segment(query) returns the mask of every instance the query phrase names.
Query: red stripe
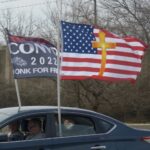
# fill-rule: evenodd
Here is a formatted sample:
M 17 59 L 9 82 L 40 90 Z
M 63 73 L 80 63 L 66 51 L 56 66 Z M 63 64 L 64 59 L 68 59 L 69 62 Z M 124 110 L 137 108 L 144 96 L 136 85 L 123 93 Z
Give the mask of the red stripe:
M 140 56 L 132 53 L 122 52 L 112 51 L 108 51 L 107 54 L 110 55 L 124 56 L 127 56 L 128 57 L 140 59 L 142 57 Z
M 82 67 L 62 67 L 62 71 L 84 71 L 95 72 L 99 72 L 99 69 L 98 68 L 94 68 Z M 131 71 L 123 70 L 115 69 L 107 68 L 106 67 L 105 72 L 116 73 L 121 74 L 132 75 L 136 75 L 140 73 L 136 71 Z
M 93 79 L 104 80 L 104 81 L 113 82 L 118 82 L 123 81 L 121 82 L 126 81 L 130 81 L 131 83 L 135 83 L 135 79 L 131 78 L 120 78 L 106 77 L 92 76 Z M 61 76 L 61 79 L 64 80 L 85 80 L 90 78 L 92 77 L 82 76 Z
M 142 44 L 143 46 L 143 44 L 144 43 L 139 40 L 133 37 L 124 37 L 126 38 L 122 38 L 127 42 L 138 42 Z
M 122 38 L 119 37 L 118 36 L 106 31 L 107 30 L 99 30 L 105 33 L 107 38 L 111 38 L 120 39 Z M 99 37 L 99 34 L 96 32 L 94 32 L 94 35 L 97 37 Z
M 129 75 L 136 75 L 140 73 L 136 71 L 129 71 L 116 69 L 107 68 L 106 67 L 105 72 L 115 73 Z
M 97 63 L 101 63 L 101 60 L 99 59 L 85 58 L 78 58 L 68 57 L 70 58 L 66 57 L 63 57 L 63 61 L 68 62 L 86 62 Z
M 132 46 L 125 43 L 116 43 L 116 46 L 120 48 L 120 49 L 123 48 L 128 48 L 132 50 L 130 51 L 133 51 L 134 54 L 134 51 L 139 50 L 140 51 L 144 51 L 145 48 L 140 46 Z
M 113 64 L 124 65 L 128 66 L 141 67 L 141 63 L 131 62 L 124 61 L 114 60 L 108 59 L 110 60 L 106 60 L 106 64 Z M 91 59 L 93 60 L 86 59 L 82 60 L 82 58 L 78 59 L 80 58 L 66 58 L 66 56 L 63 60 L 63 62 L 90 62 L 100 64 L 101 62 L 100 58 L 99 60 L 97 60 Z
M 144 47 L 144 48 L 148 48 L 149 46 L 144 42 L 139 39 L 138 39 L 134 37 L 124 37 L 124 40 L 128 42 L 137 42 L 141 43 Z
M 108 77 L 104 77 L 94 76 L 91 78 L 98 79 L 111 82 L 116 82 L 125 81 L 129 81 L 133 83 L 135 82 L 135 79 L 131 78 L 118 78 Z
M 128 66 L 141 67 L 141 63 L 137 63 L 124 61 L 114 60 L 106 60 L 107 65 L 108 63 L 113 64 L 125 65 Z
M 118 47 L 129 48 L 132 50 L 144 50 L 146 48 L 139 46 L 132 46 L 128 44 L 124 43 L 116 43 L 116 44 Z
M 19 36 L 9 35 L 10 42 L 22 43 L 23 42 L 37 42 L 37 43 L 49 45 L 55 47 L 55 46 L 48 41 L 44 39 L 40 38 L 32 37 L 23 37 Z
M 122 56 L 134 58 L 141 59 L 141 56 L 140 55 L 132 54 L 134 53 L 121 52 L 118 51 L 118 52 L 114 50 L 115 51 L 107 51 L 107 55 L 111 55 Z M 101 55 L 101 51 L 98 51 L 98 54 Z
M 83 80 L 91 78 L 92 77 L 84 76 L 61 76 L 61 79 L 64 80 Z
M 85 67 L 71 67 L 63 66 L 62 69 L 64 71 L 84 71 L 95 72 L 99 72 L 99 68 L 95 68 Z

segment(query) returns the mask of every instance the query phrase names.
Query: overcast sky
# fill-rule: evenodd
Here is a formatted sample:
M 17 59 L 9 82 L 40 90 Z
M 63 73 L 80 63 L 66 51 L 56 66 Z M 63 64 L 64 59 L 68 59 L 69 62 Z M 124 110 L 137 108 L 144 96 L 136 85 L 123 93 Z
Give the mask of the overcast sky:
M 44 13 L 42 13 L 42 9 L 44 9 L 47 0 L 0 0 L 0 17 L 2 13 L 2 12 L 8 9 L 12 10 L 13 12 L 15 11 L 16 13 L 20 12 L 18 13 L 24 12 L 28 13 L 32 11 L 34 13 L 32 14 L 36 16 L 40 16 Z M 52 2 L 55 0 L 48 0 Z

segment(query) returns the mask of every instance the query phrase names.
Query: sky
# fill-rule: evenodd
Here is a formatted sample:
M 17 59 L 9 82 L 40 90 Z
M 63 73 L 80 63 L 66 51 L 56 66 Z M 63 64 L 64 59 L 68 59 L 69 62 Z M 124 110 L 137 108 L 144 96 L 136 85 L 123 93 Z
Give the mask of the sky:
M 21 13 L 26 13 L 30 15 L 32 11 L 32 13 L 33 17 L 38 19 L 39 17 L 39 19 L 43 17 L 44 17 L 44 13 L 43 13 L 45 8 L 46 8 L 47 3 L 45 2 L 49 1 L 51 3 L 51 7 L 56 8 L 56 1 L 60 2 L 61 0 L 4 0 L 0 0 L 0 19 L 3 19 L 3 12 L 9 10 L 11 11 L 12 9 L 13 14 L 16 13 L 16 14 Z M 64 7 L 63 8 L 65 7 L 65 11 L 66 10 L 66 6 L 62 6 Z M 63 2 L 67 0 L 62 0 L 62 3 Z M 1 37 L 0 40 L 1 42 Z
M 16 12 L 26 12 L 26 13 L 31 12 L 32 9 L 33 15 L 37 15 L 36 16 L 42 15 L 42 7 L 43 9 L 46 4 L 46 0 L 0 0 L 0 17 L 2 14 L 2 12 L 8 10 L 8 9 Z M 54 0 L 50 0 L 48 1 L 52 1 Z
M 25 13 L 30 14 L 32 12 L 33 17 L 36 18 L 43 17 L 43 11 L 46 7 L 46 2 L 48 1 L 52 2 L 52 4 L 56 1 L 54 0 L 0 0 L 0 17 L 1 17 L 0 19 L 3 20 L 3 12 L 7 11 L 8 10 L 12 11 L 14 15 L 15 12 L 16 14 L 21 13 Z M 3 43 L 3 41 L 1 37 L 0 39 L 0 43 Z

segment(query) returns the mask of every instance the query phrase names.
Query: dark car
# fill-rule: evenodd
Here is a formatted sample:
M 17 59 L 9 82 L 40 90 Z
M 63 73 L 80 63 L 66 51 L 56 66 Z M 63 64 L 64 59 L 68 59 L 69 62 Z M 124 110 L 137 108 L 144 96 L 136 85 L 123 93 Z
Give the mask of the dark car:
M 28 106 L 20 108 L 22 109 L 20 110 L 16 107 L 0 109 L 0 150 L 150 150 L 150 131 L 139 130 L 131 128 L 121 122 L 109 117 L 102 114 L 87 110 L 76 108 L 71 108 L 63 107 L 61 108 L 62 116 L 62 121 L 61 125 L 62 131 L 62 136 L 59 136 L 58 125 L 58 114 L 57 107 L 43 106 L 36 106 L 26 107 Z M 35 136 L 39 138 L 32 139 L 26 138 L 30 133 L 29 123 L 32 119 L 41 121 L 40 122 L 39 126 L 41 130 L 43 137 Z M 15 138 L 15 140 L 10 140 L 9 137 L 10 131 L 9 127 L 13 122 L 17 122 L 18 127 L 23 137 L 22 139 L 17 139 L 18 137 Z M 33 128 L 36 126 L 30 122 L 30 127 Z

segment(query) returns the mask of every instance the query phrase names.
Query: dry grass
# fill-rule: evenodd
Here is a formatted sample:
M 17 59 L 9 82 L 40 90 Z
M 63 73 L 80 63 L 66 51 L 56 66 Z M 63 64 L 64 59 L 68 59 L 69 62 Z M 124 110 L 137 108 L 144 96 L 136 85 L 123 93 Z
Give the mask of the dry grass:
M 135 128 L 144 129 L 149 129 L 150 131 L 150 124 L 127 124 L 130 126 Z

